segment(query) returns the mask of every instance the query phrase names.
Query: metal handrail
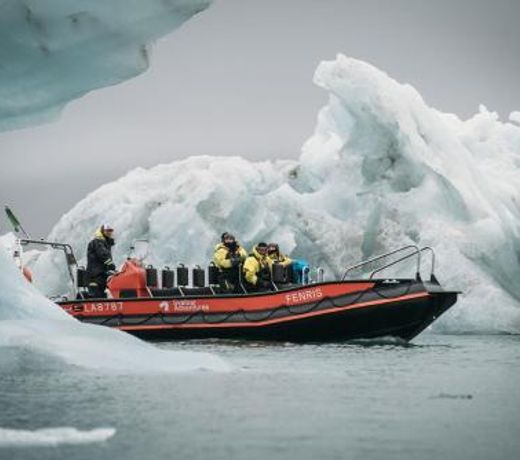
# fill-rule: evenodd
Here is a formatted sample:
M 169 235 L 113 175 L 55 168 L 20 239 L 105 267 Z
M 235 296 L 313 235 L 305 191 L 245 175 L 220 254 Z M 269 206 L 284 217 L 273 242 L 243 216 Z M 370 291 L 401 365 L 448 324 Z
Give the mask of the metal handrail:
M 310 284 L 310 268 L 307 266 L 306 266 L 302 268 L 302 285 L 306 285 Z
M 136 258 L 135 255 L 135 248 L 137 243 L 145 243 L 147 244 L 146 253 L 142 256 L 144 257 L 137 259 L 141 262 L 142 262 L 148 257 L 149 251 L 148 252 L 149 244 L 149 240 L 147 239 L 134 239 L 129 249 L 128 256 L 127 254 L 127 259 Z
M 436 260 L 434 251 L 431 247 L 427 246 L 424 247 L 420 249 L 421 252 L 430 251 L 431 255 L 431 267 L 430 278 L 434 277 L 435 267 L 435 262 Z
M 370 274 L 369 279 L 372 280 L 375 274 L 380 272 L 405 260 L 415 255 L 417 253 L 412 253 L 404 256 L 385 265 L 375 270 Z M 419 279 L 420 277 L 420 267 L 416 272 L 416 278 Z M 419 253 L 420 255 L 420 250 Z
M 317 270 L 317 282 L 320 283 L 324 281 L 324 269 L 322 267 L 318 267 Z
M 368 264 L 385 258 L 408 249 L 414 249 L 414 252 L 399 260 L 394 263 L 404 260 L 414 255 L 417 255 L 417 273 L 420 273 L 421 251 L 418 246 L 414 245 L 408 245 L 400 248 L 361 262 L 352 266 L 346 268 L 343 276 L 341 280 L 345 280 L 349 272 L 353 270 L 361 267 Z M 380 271 L 385 268 L 394 264 L 393 263 L 372 272 L 369 279 L 372 279 L 373 273 Z
M 242 279 L 242 275 L 243 263 L 239 263 L 238 268 L 238 278 L 239 284 L 244 294 L 247 294 L 247 291 L 243 283 Z
M 373 279 L 374 274 L 379 272 L 400 262 L 409 258 L 416 253 L 411 253 L 386 265 L 375 270 L 370 275 L 369 279 Z M 432 248 L 428 246 L 419 249 L 419 254 L 426 251 L 431 251 L 431 266 L 430 279 L 434 278 L 435 262 L 435 254 Z M 418 271 L 416 272 L 416 276 L 419 280 L 420 276 L 420 267 L 418 267 Z M 420 263 L 420 258 L 419 261 Z
M 77 260 L 75 256 L 71 244 L 47 241 L 42 239 L 40 240 L 36 240 L 27 238 L 23 238 L 18 240 L 21 245 L 25 245 L 32 244 L 39 245 L 48 246 L 54 249 L 63 250 L 67 264 L 67 268 L 70 279 L 71 279 L 74 294 L 76 297 L 78 293 L 78 289 L 76 285 L 76 278 L 74 273 L 72 267 L 78 268 Z

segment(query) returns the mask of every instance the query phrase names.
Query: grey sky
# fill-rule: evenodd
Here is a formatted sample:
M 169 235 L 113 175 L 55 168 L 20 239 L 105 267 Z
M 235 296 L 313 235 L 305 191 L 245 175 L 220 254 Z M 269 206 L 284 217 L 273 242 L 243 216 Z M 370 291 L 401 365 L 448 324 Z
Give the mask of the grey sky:
M 520 52 L 520 1 L 516 0 L 261 0 L 216 0 L 213 6 L 158 43 L 153 50 L 151 69 L 141 76 L 120 85 L 94 92 L 69 105 L 58 122 L 43 126 L 0 134 L 0 204 L 9 203 L 15 208 L 33 234 L 43 237 L 64 212 L 91 190 L 137 166 L 150 166 L 190 155 L 240 155 L 252 159 L 297 156 L 303 142 L 312 134 L 317 112 L 326 102 L 327 94 L 312 84 L 313 72 L 320 61 L 333 59 L 338 52 L 370 62 L 399 80 L 413 84 L 431 106 L 466 117 L 476 112 L 480 102 L 499 112 L 504 120 L 510 111 L 520 109 Z M 0 221 L 0 234 L 6 230 L 5 219 Z

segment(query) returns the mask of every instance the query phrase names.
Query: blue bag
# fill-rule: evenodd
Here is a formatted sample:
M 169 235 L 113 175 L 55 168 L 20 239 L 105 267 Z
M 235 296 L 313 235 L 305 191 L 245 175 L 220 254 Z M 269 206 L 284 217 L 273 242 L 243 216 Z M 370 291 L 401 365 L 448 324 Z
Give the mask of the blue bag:
M 308 284 L 309 273 L 310 269 L 309 264 L 306 260 L 302 259 L 298 259 L 293 261 L 291 265 L 292 273 L 292 282 L 298 284 Z

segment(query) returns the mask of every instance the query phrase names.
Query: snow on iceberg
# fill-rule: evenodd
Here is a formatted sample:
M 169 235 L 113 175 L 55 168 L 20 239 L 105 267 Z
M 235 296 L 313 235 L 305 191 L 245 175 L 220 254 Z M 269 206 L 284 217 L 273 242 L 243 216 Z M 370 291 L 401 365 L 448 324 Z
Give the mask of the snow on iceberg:
M 160 265 L 178 262 L 203 263 L 210 258 L 213 245 L 224 230 L 234 231 L 247 246 L 261 240 L 275 240 L 295 257 L 304 257 L 326 268 L 330 276 L 340 276 L 343 267 L 364 258 L 408 244 L 433 246 L 438 254 L 438 274 L 447 287 L 463 290 L 463 294 L 455 308 L 438 322 L 437 328 L 450 331 L 520 332 L 520 138 L 520 126 L 502 122 L 484 107 L 467 122 L 429 107 L 413 87 L 399 83 L 369 64 L 340 55 L 333 61 L 320 63 L 314 78 L 315 83 L 331 93 L 329 104 L 320 111 L 315 134 L 304 144 L 300 160 L 252 163 L 240 158 L 194 157 L 149 169 L 138 169 L 90 194 L 62 218 L 51 232 L 50 239 L 69 241 L 81 256 L 97 225 L 108 219 L 118 230 L 115 258 L 122 261 L 133 239 L 146 237 L 151 243 L 150 261 Z M 57 272 L 58 256 L 46 253 L 36 262 L 36 274 L 50 294 L 64 291 L 64 273 Z
M 149 62 L 148 43 L 175 29 L 195 14 L 208 7 L 212 0 L 93 0 L 89 2 L 74 0 L 5 0 L 0 3 L 0 62 L 9 64 L 0 66 L 0 131 L 54 119 L 68 102 L 94 89 L 115 84 L 140 74 L 147 69 Z
M 10 359 L 11 354 L 6 350 L 14 350 L 23 354 L 24 349 L 36 354 L 56 359 L 66 364 L 105 371 L 136 372 L 181 372 L 202 369 L 221 371 L 227 370 L 228 366 L 219 357 L 206 353 L 161 350 L 128 334 L 105 327 L 82 324 L 70 316 L 44 296 L 26 281 L 2 248 L 0 248 L 0 340 L 0 371 L 4 368 L 19 365 L 20 359 Z

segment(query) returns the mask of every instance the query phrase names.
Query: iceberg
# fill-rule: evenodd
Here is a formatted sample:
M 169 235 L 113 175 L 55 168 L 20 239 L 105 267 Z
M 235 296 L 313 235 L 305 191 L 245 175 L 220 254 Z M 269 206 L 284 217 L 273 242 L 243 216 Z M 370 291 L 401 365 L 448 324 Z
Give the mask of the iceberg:
M 38 290 L 25 280 L 3 248 L 0 248 L 0 338 L 0 371 L 5 371 L 15 366 L 23 365 L 24 352 L 29 351 L 34 356 L 42 356 L 44 360 L 52 359 L 69 366 L 77 366 L 105 372 L 184 372 L 202 369 L 206 370 L 223 371 L 228 370 L 228 365 L 218 357 L 208 353 L 162 350 L 125 333 L 105 327 L 82 324 L 70 316 L 54 303 L 44 297 Z M 13 352 L 16 359 L 13 359 L 9 349 Z
M 116 260 L 123 261 L 133 240 L 145 238 L 150 241 L 149 261 L 160 266 L 181 262 L 195 265 L 210 260 L 212 249 L 222 231 L 233 231 L 247 247 L 260 240 L 276 241 L 294 257 L 304 257 L 325 268 L 331 278 L 340 276 L 344 267 L 367 257 L 409 244 L 434 247 L 438 255 L 438 272 L 445 286 L 463 291 L 458 304 L 436 324 L 437 330 L 456 332 L 520 332 L 520 130 L 516 111 L 507 123 L 500 121 L 498 115 L 481 106 L 478 113 L 467 121 L 429 107 L 412 86 L 398 82 L 368 63 L 340 55 L 333 61 L 320 63 L 313 80 L 330 94 L 329 103 L 319 112 L 316 130 L 303 147 L 298 161 L 249 162 L 239 157 L 193 157 L 147 169 L 139 168 L 91 193 L 60 219 L 48 238 L 71 243 L 78 254 L 84 256 L 86 245 L 98 225 L 107 220 L 117 229 Z M 65 272 L 57 269 L 61 262 L 58 255 L 45 252 L 34 265 L 36 278 L 49 295 L 65 292 Z
M 207 8 L 212 0 L 93 0 L 89 2 L 78 0 L 3 0 L 0 5 L 0 118 L 0 131 L 17 128 L 54 119 L 68 102 L 81 96 L 91 90 L 118 83 L 142 73 L 148 68 L 150 57 L 150 43 L 178 27 L 191 17 Z

